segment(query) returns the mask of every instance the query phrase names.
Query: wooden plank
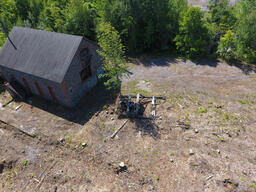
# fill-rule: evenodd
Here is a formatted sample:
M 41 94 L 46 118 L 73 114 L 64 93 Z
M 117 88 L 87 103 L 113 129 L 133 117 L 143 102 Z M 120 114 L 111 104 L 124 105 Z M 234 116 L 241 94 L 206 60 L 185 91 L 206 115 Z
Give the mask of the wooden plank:
M 110 138 L 113 139 L 114 139 L 114 138 L 118 133 L 125 125 L 128 121 L 128 119 L 121 125 L 123 126 L 121 126 L 112 134 Z

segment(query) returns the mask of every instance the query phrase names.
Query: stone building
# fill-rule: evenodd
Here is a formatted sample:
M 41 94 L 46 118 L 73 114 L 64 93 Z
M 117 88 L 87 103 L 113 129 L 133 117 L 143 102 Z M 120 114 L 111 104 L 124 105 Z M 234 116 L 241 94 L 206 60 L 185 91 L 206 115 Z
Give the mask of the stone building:
M 102 61 L 96 50 L 100 47 L 95 43 L 83 37 L 27 28 L 18 27 L 14 27 L 10 34 L 10 38 L 13 42 L 15 47 L 7 40 L 5 44 L 0 51 L 0 70 L 3 76 L 9 83 L 21 85 L 26 91 L 33 94 L 69 107 L 75 106 L 86 93 L 97 84 L 99 74 L 103 73 L 101 65 Z

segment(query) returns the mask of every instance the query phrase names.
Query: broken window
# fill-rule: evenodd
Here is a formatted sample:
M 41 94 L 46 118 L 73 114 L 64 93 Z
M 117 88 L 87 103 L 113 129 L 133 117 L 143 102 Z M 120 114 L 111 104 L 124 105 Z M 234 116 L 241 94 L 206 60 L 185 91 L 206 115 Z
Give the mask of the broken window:
M 90 53 L 89 48 L 85 47 L 87 48 L 83 48 L 80 52 L 80 60 L 82 67 L 82 71 L 80 73 L 80 77 L 82 81 L 84 81 L 93 74 L 91 72 L 90 62 L 91 64 L 91 59 L 92 55 Z
M 80 74 L 81 80 L 84 81 L 89 77 L 92 75 L 90 66 L 89 66 L 85 68 L 80 72 Z

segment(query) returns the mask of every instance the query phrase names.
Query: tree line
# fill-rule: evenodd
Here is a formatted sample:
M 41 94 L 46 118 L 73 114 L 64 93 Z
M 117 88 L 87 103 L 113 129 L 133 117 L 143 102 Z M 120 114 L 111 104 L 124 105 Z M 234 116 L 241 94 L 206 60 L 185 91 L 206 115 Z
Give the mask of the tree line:
M 229 0 L 210 0 L 208 7 L 208 11 L 204 12 L 199 8 L 188 6 L 187 0 L 77 0 L 0 0 L 0 20 L 9 32 L 14 25 L 84 36 L 100 43 L 100 45 L 106 49 L 123 51 L 115 54 L 120 56 L 118 62 L 123 61 L 123 54 L 139 54 L 149 52 L 167 52 L 188 58 L 196 59 L 201 57 L 212 56 L 216 57 L 220 56 L 227 60 L 236 61 L 241 61 L 249 63 L 256 63 L 256 0 L 239 0 L 235 5 L 231 5 Z M 0 47 L 4 44 L 6 37 L 2 30 L 0 30 Z M 118 41 L 109 45 L 105 45 L 111 41 Z M 103 55 L 110 52 L 103 49 Z M 108 56 L 113 59 L 114 56 Z

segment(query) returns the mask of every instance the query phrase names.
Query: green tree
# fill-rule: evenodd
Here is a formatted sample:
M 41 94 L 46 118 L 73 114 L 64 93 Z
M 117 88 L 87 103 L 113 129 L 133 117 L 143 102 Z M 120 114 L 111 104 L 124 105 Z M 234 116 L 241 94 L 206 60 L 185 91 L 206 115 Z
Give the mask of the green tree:
M 67 11 L 66 10 L 66 1 L 46 1 L 44 5 L 44 8 L 40 15 L 39 20 L 39 24 L 38 28 L 43 29 L 50 31 L 61 32 L 65 32 L 65 24 Z
M 37 26 L 39 22 L 39 17 L 41 13 L 41 12 L 43 9 L 43 1 L 39 0 L 28 0 L 29 9 L 27 19 L 32 28 L 37 28 Z
M 235 24 L 236 20 L 234 12 L 234 7 L 229 5 L 229 0 L 211 0 L 209 3 L 208 7 L 209 11 L 207 15 L 207 20 L 212 24 L 216 24 L 218 32 L 223 34 L 224 33 L 228 30 L 233 28 Z
M 177 36 L 176 36 L 174 40 L 176 43 L 177 48 L 180 53 L 189 58 L 197 58 L 202 56 L 208 53 L 208 44 L 209 38 L 207 29 L 204 25 L 203 18 L 203 12 L 199 9 L 201 8 L 190 7 L 185 13 L 181 19 L 179 25 L 179 32 Z
M 128 74 L 128 72 L 124 56 L 124 48 L 121 42 L 120 37 L 118 33 L 118 31 L 116 31 L 114 27 L 112 27 L 110 23 L 107 23 L 103 22 L 99 24 L 98 29 L 98 42 L 101 48 L 102 49 L 97 52 L 104 58 L 103 67 L 105 72 L 103 76 L 107 79 L 105 83 L 104 83 L 107 88 L 110 89 L 115 89 L 121 86 L 121 77 Z
M 96 5 L 100 18 L 105 22 L 109 22 L 120 34 L 121 39 L 124 45 L 126 46 L 129 53 L 150 51 L 159 50 L 165 50 L 169 48 L 176 34 L 177 30 L 179 14 L 184 11 L 187 7 L 187 0 L 144 0 L 140 1 L 128 0 L 96 0 Z
M 1 0 L 0 3 L 0 21 L 4 26 L 5 29 L 2 28 L 2 25 L 0 25 L 0 47 L 2 47 L 6 39 L 6 35 L 4 33 L 6 29 L 8 33 L 9 32 L 14 24 L 16 23 L 17 19 L 17 11 L 15 3 L 15 1 L 11 0 Z
M 256 32 L 256 0 L 246 0 L 244 1 L 240 1 L 237 7 L 236 14 L 237 12 L 237 21 L 238 19 L 236 30 L 237 41 L 236 46 L 236 51 L 239 58 L 246 61 L 247 62 L 252 63 L 256 63 L 256 40 L 255 36 Z
M 18 10 L 18 14 L 23 21 L 28 19 L 28 16 L 30 7 L 29 0 L 15 0 L 17 9 Z
M 178 34 L 179 28 L 179 20 L 187 10 L 188 9 L 188 5 L 187 0 L 169 0 L 168 7 L 169 11 L 168 12 L 169 23 L 168 24 L 168 31 L 169 31 L 168 35 L 170 38 L 170 40 L 172 47 L 175 47 L 175 42 L 173 41 L 177 34 Z
M 95 30 L 95 22 L 94 20 L 96 16 L 95 15 L 95 8 L 93 4 L 91 2 L 82 0 L 70 0 L 70 1 L 67 6 L 66 22 L 65 27 L 66 32 L 71 33 L 69 34 L 81 35 L 90 38 L 90 39 L 95 40 L 95 35 L 96 37 Z
M 217 51 L 218 43 L 219 45 L 220 37 L 222 36 L 229 30 L 233 30 L 236 22 L 235 11 L 234 6 L 231 5 L 229 0 L 210 0 L 208 6 L 209 11 L 205 13 L 206 21 L 206 25 L 208 29 L 210 37 L 210 42 L 209 42 L 212 46 L 212 50 L 211 50 L 213 53 Z
M 235 46 L 236 38 L 234 32 L 233 32 L 230 30 L 228 30 L 226 34 L 224 36 L 220 38 L 220 42 L 218 47 L 218 51 L 217 52 L 224 58 L 228 60 L 234 59 L 235 53 Z

